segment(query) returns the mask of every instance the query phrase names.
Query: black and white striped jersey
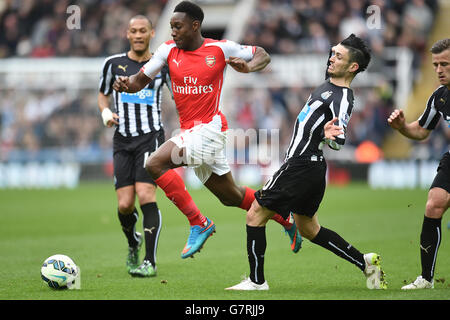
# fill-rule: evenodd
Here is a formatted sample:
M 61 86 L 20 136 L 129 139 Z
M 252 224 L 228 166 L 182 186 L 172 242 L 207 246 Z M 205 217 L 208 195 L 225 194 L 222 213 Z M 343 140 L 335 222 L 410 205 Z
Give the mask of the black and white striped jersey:
M 353 91 L 346 87 L 342 87 L 335 85 L 328 81 L 326 81 L 312 92 L 305 105 L 297 117 L 293 133 L 290 144 L 286 152 L 285 161 L 291 158 L 299 157 L 306 158 L 324 155 L 322 149 L 325 142 L 332 148 L 338 151 L 345 142 L 346 129 L 350 119 L 354 102 Z M 325 141 L 323 128 L 326 123 L 335 117 L 339 118 L 337 124 L 343 128 L 344 133 L 340 135 L 333 141 Z
M 107 96 L 113 93 L 114 99 L 115 111 L 119 117 L 119 124 L 116 129 L 120 134 L 126 137 L 137 136 L 151 132 L 160 130 L 163 126 L 161 119 L 161 109 L 162 89 L 164 83 L 171 90 L 170 80 L 168 68 L 164 67 L 158 75 L 143 89 L 136 93 L 121 93 L 114 91 L 112 86 L 115 80 L 119 76 L 131 76 L 138 72 L 147 61 L 138 62 L 129 58 L 127 53 L 114 55 L 106 58 L 102 70 L 99 86 L 99 91 Z
M 435 129 L 441 117 L 442 116 L 445 121 L 447 121 L 449 128 L 450 126 L 450 97 L 449 90 L 446 86 L 442 85 L 434 91 L 428 100 L 425 110 L 418 120 L 420 126 L 426 129 L 431 130 Z

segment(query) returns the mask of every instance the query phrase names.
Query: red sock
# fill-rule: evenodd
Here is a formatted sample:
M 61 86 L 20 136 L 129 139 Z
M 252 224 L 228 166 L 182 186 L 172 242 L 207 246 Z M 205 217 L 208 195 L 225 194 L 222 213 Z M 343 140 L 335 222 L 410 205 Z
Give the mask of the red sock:
M 242 202 L 239 207 L 244 210 L 247 211 L 249 210 L 252 204 L 255 199 L 254 192 L 255 194 L 255 190 L 251 189 L 252 188 L 245 187 L 245 193 L 244 198 Z
M 240 206 L 240 208 L 241 208 L 247 211 L 249 210 L 252 204 L 255 199 L 254 193 L 256 191 L 248 187 L 245 187 L 245 193 L 244 198 Z M 292 225 L 289 221 L 284 219 L 283 217 L 276 213 L 271 219 L 277 222 L 283 226 L 287 228 L 291 227 Z
M 290 219 L 286 220 L 280 215 L 276 213 L 271 219 L 279 223 L 280 224 L 284 227 L 288 229 L 290 229 L 290 228 L 293 224 L 289 222 L 289 220 Z
M 157 179 L 155 181 L 160 188 L 164 191 L 168 199 L 170 199 L 187 218 L 189 221 L 190 225 L 201 225 L 203 226 L 206 221 L 206 217 L 203 216 L 186 189 L 185 185 L 181 177 L 173 170 L 169 170 Z

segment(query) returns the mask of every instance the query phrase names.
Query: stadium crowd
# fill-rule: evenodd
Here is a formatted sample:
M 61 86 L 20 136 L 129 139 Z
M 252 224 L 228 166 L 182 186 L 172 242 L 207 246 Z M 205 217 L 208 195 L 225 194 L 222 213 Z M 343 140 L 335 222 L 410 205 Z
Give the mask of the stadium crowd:
M 353 32 L 366 39 L 372 48 L 374 56 L 371 68 L 381 68 L 384 64 L 383 51 L 385 47 L 397 46 L 410 48 L 414 55 L 413 65 L 415 72 L 419 70 L 427 40 L 438 6 L 437 0 L 275 0 L 258 0 L 255 10 L 247 24 L 241 43 L 263 46 L 270 54 L 327 53 L 331 45 Z M 82 20 L 82 32 L 66 29 L 67 7 L 74 3 L 67 0 L 58 1 L 42 0 L 31 1 L 8 0 L 0 2 L 0 59 L 14 57 L 32 57 L 36 58 L 77 56 L 86 57 L 103 57 L 125 51 L 130 46 L 124 36 L 130 16 L 144 13 L 150 18 L 155 26 L 167 0 L 148 1 L 144 0 L 82 0 L 74 2 L 81 8 Z M 78 148 L 88 154 L 98 154 L 112 146 L 111 131 L 102 126 L 96 103 L 97 90 L 74 93 L 59 90 L 53 91 L 27 92 L 27 99 L 16 89 L 0 89 L 3 98 L 0 102 L 0 160 L 7 160 L 11 151 L 21 149 L 35 151 L 50 148 Z M 232 114 L 226 114 L 235 127 L 263 129 L 280 128 L 281 146 L 287 144 L 292 128 L 290 120 L 295 118 L 308 97 L 309 88 L 289 87 L 274 87 L 267 89 L 237 89 L 233 96 Z M 394 85 L 387 80 L 373 88 L 362 92 L 355 88 L 355 96 L 364 96 L 363 107 L 354 109 L 347 144 L 355 146 L 368 139 L 381 148 L 386 134 L 390 132 L 386 120 L 394 105 Z M 422 157 L 439 157 L 441 153 L 437 149 L 446 147 L 450 139 L 435 133 L 433 140 L 422 144 Z M 377 5 L 381 10 L 381 28 L 367 29 L 367 8 L 371 5 Z M 179 124 L 173 105 L 164 109 L 166 133 L 170 134 Z
M 328 54 L 331 45 L 337 43 L 352 32 L 368 41 L 372 50 L 372 60 L 368 71 L 385 72 L 384 67 L 389 67 L 391 63 L 384 55 L 384 49 L 388 47 L 408 47 L 413 55 L 412 73 L 415 77 L 419 71 L 428 39 L 438 7 L 438 0 L 363 0 L 258 0 L 256 11 L 248 22 L 244 38 L 241 42 L 262 46 L 271 54 L 287 55 L 300 53 L 311 54 Z M 385 78 L 373 88 L 363 89 L 355 88 L 356 104 L 351 120 L 346 144 L 356 147 L 365 141 L 371 141 L 382 149 L 384 138 L 391 132 L 385 121 L 395 106 L 394 95 L 395 83 Z M 246 93 L 241 97 L 251 96 L 238 113 L 243 117 L 237 121 L 244 125 L 250 119 L 254 119 L 253 127 L 262 128 L 269 126 L 281 128 L 286 119 L 295 119 L 298 112 L 298 106 L 306 103 L 308 89 L 295 88 L 274 88 L 265 92 L 256 93 L 255 97 L 262 96 L 261 100 Z M 425 158 L 438 158 L 445 150 L 447 141 L 434 137 L 425 143 L 421 143 L 420 157 Z M 282 143 L 286 144 L 291 132 L 291 126 L 281 132 Z M 369 18 L 377 12 L 369 8 L 373 5 L 379 9 L 381 21 L 375 22 Z M 369 23 L 380 23 L 371 27 Z M 271 114 L 270 121 L 265 115 Z M 357 101 L 363 97 L 364 101 Z
M 62 0 L 58 1 L 44 0 L 8 0 L 0 2 L 0 58 L 16 56 L 23 57 L 61 57 L 74 56 L 93 57 L 106 56 L 125 51 L 129 47 L 128 40 L 124 37 L 130 18 L 137 13 L 144 14 L 156 25 L 167 0 L 154 0 L 150 1 L 142 0 L 116 0 L 112 1 L 100 0 L 82 0 L 74 1 Z M 81 12 L 82 22 L 81 33 L 76 26 L 70 31 L 67 26 L 68 15 L 67 8 L 72 5 L 77 5 Z

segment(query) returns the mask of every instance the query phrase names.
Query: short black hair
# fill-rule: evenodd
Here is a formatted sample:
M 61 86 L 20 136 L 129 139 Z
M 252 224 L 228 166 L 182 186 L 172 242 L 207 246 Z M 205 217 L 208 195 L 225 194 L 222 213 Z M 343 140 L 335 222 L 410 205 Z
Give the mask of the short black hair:
M 180 12 L 184 13 L 190 17 L 191 19 L 200 21 L 200 23 L 202 23 L 204 18 L 204 13 L 200 6 L 192 2 L 188 1 L 182 1 L 175 7 L 174 12 Z
M 450 38 L 445 38 L 447 39 L 442 39 L 433 44 L 433 45 L 430 50 L 432 54 L 438 54 L 448 49 L 450 49 Z
M 131 22 L 133 20 L 147 20 L 149 24 L 151 30 L 152 28 L 153 30 L 153 25 L 150 19 L 144 15 L 140 14 L 134 16 L 128 21 Z
M 354 62 L 358 63 L 359 67 L 355 74 L 365 71 L 371 59 L 371 52 L 364 40 L 356 36 L 352 32 L 352 34 L 340 43 L 349 50 L 349 59 L 351 63 Z

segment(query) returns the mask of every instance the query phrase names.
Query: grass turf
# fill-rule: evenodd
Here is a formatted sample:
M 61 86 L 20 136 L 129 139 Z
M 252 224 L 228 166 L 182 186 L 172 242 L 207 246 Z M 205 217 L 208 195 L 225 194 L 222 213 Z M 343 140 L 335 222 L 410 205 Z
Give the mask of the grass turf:
M 181 259 L 180 255 L 188 235 L 188 221 L 158 189 L 158 204 L 163 216 L 163 223 L 157 255 L 158 273 L 155 278 L 130 278 L 125 269 L 127 246 L 117 218 L 115 193 L 111 183 L 86 183 L 75 189 L 37 190 L 0 190 L 0 300 L 448 300 L 450 296 L 450 247 L 446 216 L 442 222 L 442 241 L 437 261 L 434 290 L 402 291 L 400 287 L 420 275 L 419 238 L 427 194 L 427 190 L 372 190 L 362 184 L 355 184 L 344 187 L 329 186 L 318 214 L 320 224 L 335 231 L 362 252 L 376 252 L 381 254 L 388 282 L 388 290 L 366 290 L 364 276 L 356 267 L 306 240 L 299 253 L 293 254 L 289 247 L 289 239 L 275 222 L 270 222 L 267 227 L 267 247 L 265 263 L 265 274 L 271 290 L 264 292 L 228 292 L 224 288 L 238 283 L 249 270 L 246 251 L 245 216 L 241 209 L 224 207 L 207 189 L 192 190 L 191 194 L 201 210 L 216 223 L 217 231 L 207 242 L 203 250 L 192 259 Z M 40 267 L 45 258 L 56 253 L 67 254 L 82 268 L 82 290 L 55 291 L 48 288 L 39 277 Z M 142 231 L 142 215 L 136 229 Z

